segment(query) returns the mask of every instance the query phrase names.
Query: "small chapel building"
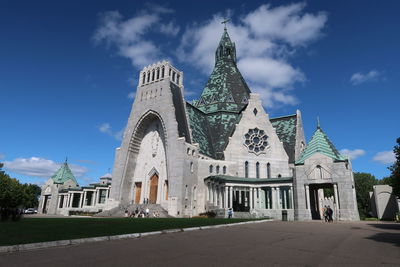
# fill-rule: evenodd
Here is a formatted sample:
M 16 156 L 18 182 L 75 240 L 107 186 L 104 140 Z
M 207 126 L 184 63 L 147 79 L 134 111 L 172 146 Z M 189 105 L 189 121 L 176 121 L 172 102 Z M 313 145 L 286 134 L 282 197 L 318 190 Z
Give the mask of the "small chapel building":
M 311 140 L 307 143 L 305 139 L 301 115 L 298 109 L 294 114 L 271 119 L 263 106 L 259 95 L 252 92 L 238 69 L 236 62 L 236 48 L 225 28 L 215 53 L 215 66 L 199 99 L 190 103 L 184 99 L 183 73 L 166 61 L 158 62 L 143 69 L 140 73 L 136 94 L 121 146 L 116 151 L 111 183 L 108 187 L 107 200 L 101 210 L 107 210 L 108 215 L 116 214 L 123 209 L 147 203 L 161 208 L 174 217 L 192 217 L 208 211 L 214 211 L 220 216 L 226 216 L 228 209 L 232 209 L 237 216 L 269 217 L 278 219 L 301 220 L 321 219 L 322 207 L 330 205 L 337 220 L 359 220 L 351 161 L 340 154 L 318 123 Z M 53 180 L 45 187 L 54 192 L 70 195 L 71 189 L 65 188 L 66 184 L 57 188 Z M 57 213 L 61 205 L 59 196 L 51 211 Z M 88 203 L 89 194 L 81 194 L 81 203 Z M 46 205 L 46 196 L 44 192 L 42 205 Z M 75 179 L 69 183 L 76 183 Z

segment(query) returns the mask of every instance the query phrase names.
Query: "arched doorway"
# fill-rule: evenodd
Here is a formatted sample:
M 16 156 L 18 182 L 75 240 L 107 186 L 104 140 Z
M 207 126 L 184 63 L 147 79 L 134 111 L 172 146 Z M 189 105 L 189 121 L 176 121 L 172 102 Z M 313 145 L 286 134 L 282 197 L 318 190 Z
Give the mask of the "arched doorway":
M 150 179 L 150 190 L 149 203 L 152 204 L 156 204 L 157 201 L 158 185 L 159 178 L 157 174 L 154 174 Z

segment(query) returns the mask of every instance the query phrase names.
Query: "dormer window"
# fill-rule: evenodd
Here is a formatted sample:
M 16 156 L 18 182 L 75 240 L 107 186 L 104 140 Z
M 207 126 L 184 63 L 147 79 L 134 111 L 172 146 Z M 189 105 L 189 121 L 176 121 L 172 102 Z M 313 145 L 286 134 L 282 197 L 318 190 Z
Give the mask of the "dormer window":
M 229 94 L 227 98 L 227 102 L 234 103 L 235 102 L 233 96 Z
M 218 97 L 219 96 L 215 95 L 211 98 L 211 103 L 217 103 L 218 101 Z
M 205 102 L 203 98 L 202 99 L 202 96 L 198 102 L 198 106 L 201 106 L 205 104 Z
M 241 102 L 243 104 L 247 104 L 248 103 L 248 99 L 247 96 L 244 96 Z

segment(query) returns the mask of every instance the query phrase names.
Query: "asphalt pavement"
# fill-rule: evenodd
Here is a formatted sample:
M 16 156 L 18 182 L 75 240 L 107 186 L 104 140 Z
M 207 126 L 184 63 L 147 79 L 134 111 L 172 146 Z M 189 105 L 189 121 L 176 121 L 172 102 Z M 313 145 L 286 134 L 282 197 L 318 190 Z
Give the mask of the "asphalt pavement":
M 0 266 L 113 266 L 259 266 L 285 266 L 289 265 L 304 266 L 330 265 L 337 266 L 341 265 L 376 266 L 382 265 L 393 266 L 400 266 L 400 224 L 379 222 L 334 223 L 314 222 L 266 222 L 262 223 L 242 225 L 187 232 L 183 232 L 138 238 L 83 244 L 79 245 L 5 254 L 0 254 Z

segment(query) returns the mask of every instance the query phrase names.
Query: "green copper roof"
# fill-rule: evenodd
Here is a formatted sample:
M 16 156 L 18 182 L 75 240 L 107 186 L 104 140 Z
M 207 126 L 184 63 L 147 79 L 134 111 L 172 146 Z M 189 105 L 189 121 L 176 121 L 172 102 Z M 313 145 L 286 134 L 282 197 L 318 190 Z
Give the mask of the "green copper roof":
M 64 183 L 69 180 L 71 180 L 75 182 L 77 185 L 77 182 L 72 172 L 67 163 L 66 161 L 51 178 L 56 183 Z
M 199 100 L 193 101 L 193 105 L 187 104 L 191 129 L 194 142 L 199 143 L 201 152 L 214 158 L 220 159 L 224 158 L 223 152 L 225 149 L 229 139 L 233 132 L 235 126 L 240 120 L 242 110 L 247 106 L 250 90 L 239 71 L 236 64 L 236 51 L 235 44 L 232 42 L 226 29 L 224 31 L 215 54 L 215 67 L 203 91 Z
M 205 114 L 200 110 L 195 107 L 189 103 L 186 103 L 186 109 L 188 114 L 189 122 L 192 133 L 193 142 L 199 144 L 199 149 L 202 154 L 212 157 L 214 157 L 214 152 L 211 139 L 211 135 L 209 131 L 209 127 L 207 118 Z
M 329 139 L 328 137 L 322 130 L 318 124 L 318 126 L 312 137 L 310 141 L 303 152 L 302 153 L 300 157 L 301 158 L 294 163 L 299 164 L 304 164 L 304 161 L 308 158 L 314 154 L 318 152 L 327 156 L 335 160 L 336 161 L 343 161 L 347 159 L 341 155 L 340 154 Z
M 278 136 L 280 140 L 283 144 L 285 150 L 288 155 L 289 159 L 289 163 L 293 163 L 295 160 L 295 153 L 296 137 L 296 133 L 297 117 L 295 113 L 294 115 L 284 116 L 285 117 L 274 118 L 270 119 L 272 125 L 275 129 Z
M 236 65 L 236 52 L 235 45 L 231 40 L 226 29 L 225 28 L 215 55 L 215 67 L 202 93 L 200 98 L 196 103 L 196 107 L 206 113 L 212 113 L 220 111 L 240 112 L 247 103 L 249 97 L 250 91 L 248 87 Z

